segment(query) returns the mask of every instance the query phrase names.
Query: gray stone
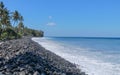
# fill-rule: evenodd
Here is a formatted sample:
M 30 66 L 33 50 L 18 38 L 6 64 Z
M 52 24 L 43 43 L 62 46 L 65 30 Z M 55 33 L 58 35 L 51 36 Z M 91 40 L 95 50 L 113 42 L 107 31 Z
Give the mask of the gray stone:
M 20 72 L 21 71 L 25 70 L 25 68 L 20 68 Z
M 25 75 L 25 72 L 23 71 L 18 74 L 20 75 Z
M 33 75 L 40 75 L 40 74 L 37 70 L 36 73 L 35 71 Z
M 0 71 L 0 75 L 4 75 L 1 73 Z
M 42 75 L 47 75 L 44 73 L 44 72 L 40 74 Z
M 20 39 L 8 41 L 5 42 L 0 45 L 0 72 L 4 72 L 2 73 L 8 72 L 9 74 L 12 73 L 14 75 L 26 75 L 24 74 L 29 75 L 55 75 L 53 74 L 62 75 L 72 74 L 75 75 L 85 75 L 85 73 L 80 73 L 80 70 L 76 68 L 77 67 L 73 64 L 67 61 L 53 53 L 40 46 L 40 45 L 31 40 L 32 39 L 27 38 L 24 38 Z M 70 73 L 69 71 L 70 68 Z

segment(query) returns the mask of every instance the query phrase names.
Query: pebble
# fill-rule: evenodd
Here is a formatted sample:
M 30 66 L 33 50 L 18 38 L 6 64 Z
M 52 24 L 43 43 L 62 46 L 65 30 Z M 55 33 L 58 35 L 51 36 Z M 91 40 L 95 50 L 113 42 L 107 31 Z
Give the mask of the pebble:
M 26 75 L 24 71 L 23 71 L 18 74 L 20 75 Z
M 1 73 L 16 75 L 86 75 L 83 71 L 81 74 L 81 71 L 73 64 L 60 57 L 53 53 L 40 46 L 40 45 L 33 41 L 29 38 L 25 37 L 25 38 L 14 40 L 7 41 L 0 43 L 0 71 Z M 70 72 L 69 70 L 70 68 Z
M 32 75 L 39 75 L 41 74 L 37 71 Z

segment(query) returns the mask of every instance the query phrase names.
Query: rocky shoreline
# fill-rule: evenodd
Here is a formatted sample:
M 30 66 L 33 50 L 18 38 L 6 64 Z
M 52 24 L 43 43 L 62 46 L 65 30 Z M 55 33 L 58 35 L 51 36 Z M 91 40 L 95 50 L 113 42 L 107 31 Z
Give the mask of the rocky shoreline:
M 0 43 L 0 72 L 4 75 L 87 75 L 83 72 L 81 72 L 81 70 L 76 67 L 76 65 L 69 62 L 57 55 L 49 51 L 42 47 L 37 43 L 31 40 L 31 38 L 25 37 L 25 38 L 14 40 L 7 41 Z

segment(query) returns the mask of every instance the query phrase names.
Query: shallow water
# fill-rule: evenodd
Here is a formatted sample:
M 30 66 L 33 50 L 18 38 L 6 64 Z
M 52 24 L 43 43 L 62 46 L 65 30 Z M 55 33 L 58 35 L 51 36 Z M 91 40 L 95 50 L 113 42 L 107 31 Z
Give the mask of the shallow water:
M 55 37 L 51 38 L 46 37 L 44 38 L 32 38 L 32 39 L 40 44 L 47 49 L 53 52 L 69 61 L 78 65 L 79 69 L 80 68 L 88 74 L 91 75 L 120 75 L 120 44 L 120 39 L 110 38 L 83 38 L 73 37 L 69 37 L 53 38 Z

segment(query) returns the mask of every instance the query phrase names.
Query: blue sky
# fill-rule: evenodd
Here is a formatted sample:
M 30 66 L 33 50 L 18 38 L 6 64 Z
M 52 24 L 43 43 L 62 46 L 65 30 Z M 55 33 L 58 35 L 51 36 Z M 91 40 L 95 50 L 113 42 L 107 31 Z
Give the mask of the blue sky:
M 93 36 L 97 37 L 101 36 L 102 37 L 120 37 L 120 0 L 13 0 L 15 1 L 7 0 L 0 0 L 3 1 L 7 8 L 11 10 L 11 11 L 18 10 L 24 17 L 24 22 L 25 26 L 36 29 L 41 30 L 42 30 L 45 32 L 45 36 L 86 36 L 84 37 L 88 36 L 93 37 Z

